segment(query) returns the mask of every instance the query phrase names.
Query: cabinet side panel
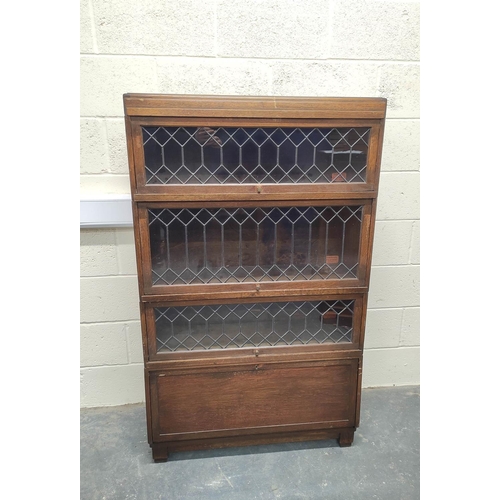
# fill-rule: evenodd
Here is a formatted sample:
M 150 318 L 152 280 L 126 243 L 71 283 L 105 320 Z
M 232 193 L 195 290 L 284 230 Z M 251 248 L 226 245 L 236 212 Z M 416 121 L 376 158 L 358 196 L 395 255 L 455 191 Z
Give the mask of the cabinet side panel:
M 354 409 L 355 401 L 357 360 L 343 360 L 328 365 L 279 368 L 268 368 L 257 365 L 251 370 L 234 370 L 222 372 L 210 372 L 179 375 L 167 374 L 157 377 L 157 402 L 159 406 L 159 434 L 164 437 L 185 434 L 201 433 L 241 429 L 274 428 L 287 428 L 311 424 L 318 427 L 346 426 L 354 424 Z

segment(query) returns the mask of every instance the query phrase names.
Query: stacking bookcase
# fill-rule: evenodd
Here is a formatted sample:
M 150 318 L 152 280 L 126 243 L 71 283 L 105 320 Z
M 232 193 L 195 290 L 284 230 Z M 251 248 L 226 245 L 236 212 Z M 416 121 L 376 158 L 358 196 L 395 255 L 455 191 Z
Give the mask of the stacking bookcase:
M 333 438 L 342 446 L 350 445 L 359 422 L 364 334 L 386 102 L 379 98 L 326 98 L 256 97 L 125 94 L 124 101 L 137 262 L 144 358 L 148 439 L 156 462 L 168 459 L 168 452 L 198 449 Z

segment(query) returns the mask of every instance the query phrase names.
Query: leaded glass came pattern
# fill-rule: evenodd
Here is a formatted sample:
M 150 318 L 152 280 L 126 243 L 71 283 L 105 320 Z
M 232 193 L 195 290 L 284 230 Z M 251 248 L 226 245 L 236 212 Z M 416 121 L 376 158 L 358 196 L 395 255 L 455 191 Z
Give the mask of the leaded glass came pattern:
M 345 128 L 257 128 L 161 127 L 143 126 L 143 143 L 147 184 L 192 184 L 299 183 L 366 182 L 368 143 L 371 129 L 367 127 Z
M 354 300 L 340 301 L 332 301 L 263 303 L 155 308 L 157 347 L 158 352 L 186 351 L 269 346 L 323 344 L 352 342 Z
M 356 278 L 359 258 L 359 241 L 363 206 L 322 207 L 277 207 L 200 209 L 149 209 L 149 217 L 152 265 L 152 285 L 275 281 L 315 280 Z

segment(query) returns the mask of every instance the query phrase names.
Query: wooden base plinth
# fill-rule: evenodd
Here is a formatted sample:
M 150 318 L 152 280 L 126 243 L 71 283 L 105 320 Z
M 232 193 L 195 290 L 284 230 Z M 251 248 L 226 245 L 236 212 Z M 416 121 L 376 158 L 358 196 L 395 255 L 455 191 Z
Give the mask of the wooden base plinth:
M 296 433 L 286 433 L 269 435 L 235 436 L 220 438 L 192 440 L 173 441 L 158 443 L 151 443 L 153 458 L 154 462 L 167 462 L 169 453 L 174 452 L 217 449 L 222 448 L 241 446 L 249 446 L 267 444 L 276 444 L 294 442 L 314 441 L 318 440 L 337 439 L 339 447 L 349 447 L 353 442 L 355 428 L 344 428 L 342 429 L 331 429 L 316 431 L 311 431 Z

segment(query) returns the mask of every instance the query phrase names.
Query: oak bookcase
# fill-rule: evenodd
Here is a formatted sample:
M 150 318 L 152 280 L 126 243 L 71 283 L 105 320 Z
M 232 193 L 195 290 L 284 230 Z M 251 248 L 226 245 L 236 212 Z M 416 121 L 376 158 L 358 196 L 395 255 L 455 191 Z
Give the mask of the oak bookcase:
M 167 460 L 169 452 L 210 448 L 332 438 L 349 447 L 359 423 L 363 346 L 386 103 L 382 98 L 327 98 L 257 97 L 124 94 L 124 102 L 136 248 L 144 358 L 148 438 L 155 461 Z

